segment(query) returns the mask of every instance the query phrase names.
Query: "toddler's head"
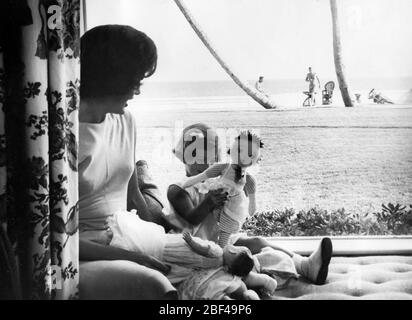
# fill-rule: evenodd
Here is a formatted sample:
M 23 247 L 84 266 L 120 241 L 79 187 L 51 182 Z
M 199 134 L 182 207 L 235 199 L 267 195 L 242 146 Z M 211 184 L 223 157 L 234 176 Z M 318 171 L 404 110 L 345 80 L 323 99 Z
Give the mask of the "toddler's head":
M 248 131 L 242 131 L 235 139 L 231 147 L 230 151 L 230 155 L 233 163 L 237 164 L 242 167 L 248 167 L 254 165 L 261 158 L 260 149 L 263 148 L 263 143 L 259 136 Z
M 223 250 L 223 264 L 228 268 L 228 272 L 237 276 L 242 277 L 247 276 L 254 266 L 254 260 L 250 250 L 246 247 L 230 245 L 226 245 Z

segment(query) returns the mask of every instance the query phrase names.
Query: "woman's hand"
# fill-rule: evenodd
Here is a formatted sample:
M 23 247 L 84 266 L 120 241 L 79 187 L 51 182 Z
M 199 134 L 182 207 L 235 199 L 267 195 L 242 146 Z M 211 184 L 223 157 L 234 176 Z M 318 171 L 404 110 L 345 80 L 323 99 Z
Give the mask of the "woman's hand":
M 209 201 L 212 205 L 214 209 L 223 207 L 223 206 L 228 199 L 228 192 L 224 191 L 225 190 L 221 188 L 219 189 L 209 191 L 207 195 L 206 196 L 205 201 Z
M 204 200 L 200 203 L 196 203 L 196 206 L 187 191 L 183 189 L 177 185 L 169 185 L 167 196 L 170 203 L 175 210 L 178 215 L 191 224 L 195 226 L 202 222 L 205 218 L 209 216 L 217 206 L 223 206 L 229 195 L 221 189 L 211 191 L 207 193 Z

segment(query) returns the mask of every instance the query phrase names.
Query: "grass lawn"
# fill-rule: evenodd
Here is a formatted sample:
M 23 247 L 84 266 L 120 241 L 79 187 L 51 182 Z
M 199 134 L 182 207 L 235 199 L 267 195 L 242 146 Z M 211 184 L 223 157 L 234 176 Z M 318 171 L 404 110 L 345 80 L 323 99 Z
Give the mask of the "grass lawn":
M 184 173 L 183 166 L 170 154 L 176 138 L 176 123 L 183 126 L 201 121 L 217 128 L 254 129 L 259 131 L 265 143 L 263 154 L 264 159 L 259 168 L 255 169 L 258 183 L 258 210 L 264 210 L 291 208 L 297 210 L 306 209 L 316 206 L 329 210 L 344 208 L 349 212 L 363 213 L 381 210 L 381 204 L 390 202 L 408 205 L 412 203 L 412 106 L 401 105 L 395 106 L 380 105 L 358 106 L 353 108 L 335 107 L 298 108 L 279 110 L 265 110 L 252 104 L 234 105 L 227 103 L 222 105 L 168 108 L 139 106 L 139 100 L 136 104 L 132 104 L 129 109 L 136 117 L 141 133 L 139 156 L 148 160 L 153 175 L 163 192 L 170 183 L 180 179 Z

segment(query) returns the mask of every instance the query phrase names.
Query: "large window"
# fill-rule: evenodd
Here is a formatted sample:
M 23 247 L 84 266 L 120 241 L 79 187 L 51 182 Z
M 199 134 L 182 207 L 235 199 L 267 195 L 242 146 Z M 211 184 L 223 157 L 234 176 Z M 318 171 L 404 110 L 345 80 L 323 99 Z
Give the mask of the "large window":
M 87 27 L 110 23 L 128 24 L 147 33 L 157 44 L 159 55 L 158 71 L 150 78 L 145 80 L 141 92 L 129 105 L 129 109 L 136 117 L 141 133 L 140 157 L 147 159 L 153 176 L 164 193 L 169 184 L 180 180 L 184 175 L 184 167 L 171 153 L 181 128 L 193 123 L 202 122 L 219 129 L 252 129 L 259 133 L 264 141 L 263 160 L 258 167 L 251 169 L 258 183 L 258 214 L 247 222 L 244 228 L 247 232 L 270 236 L 319 236 L 412 235 L 412 150 L 411 146 L 412 120 L 412 43 L 404 40 L 412 38 L 412 4 L 407 0 L 385 1 L 368 0 L 339 2 L 341 31 L 347 78 L 355 107 L 344 108 L 336 76 L 333 55 L 331 14 L 328 1 L 271 1 L 192 0 L 186 2 L 191 12 L 207 34 L 217 52 L 237 76 L 253 88 L 260 75 L 265 77 L 259 87 L 280 106 L 274 110 L 265 110 L 236 85 L 207 50 L 173 1 L 151 0 L 87 0 Z M 302 107 L 310 83 L 306 81 L 309 66 L 321 81 L 315 106 Z M 329 104 L 323 104 L 322 91 L 329 80 L 336 84 Z M 379 98 L 390 100 L 395 104 L 381 104 Z

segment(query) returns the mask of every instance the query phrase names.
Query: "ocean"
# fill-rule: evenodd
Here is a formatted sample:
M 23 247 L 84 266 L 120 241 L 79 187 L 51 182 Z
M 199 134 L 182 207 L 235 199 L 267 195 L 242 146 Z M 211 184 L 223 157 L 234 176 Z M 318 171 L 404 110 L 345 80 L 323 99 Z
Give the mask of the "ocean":
M 142 98 L 156 99 L 161 98 L 208 97 L 224 97 L 243 96 L 246 94 L 232 81 L 213 81 L 191 82 L 152 82 L 149 77 L 144 83 L 142 90 Z M 349 84 L 353 90 L 365 91 L 374 88 L 381 90 L 412 90 L 412 77 L 400 77 L 398 78 L 362 78 L 350 79 Z M 307 90 L 308 84 L 302 79 L 293 79 L 271 80 L 264 80 L 263 87 L 268 94 L 280 94 L 301 92 Z M 335 81 L 336 84 L 338 80 L 333 79 L 320 79 L 322 88 L 327 81 Z M 249 84 L 253 86 L 256 81 L 248 81 Z

